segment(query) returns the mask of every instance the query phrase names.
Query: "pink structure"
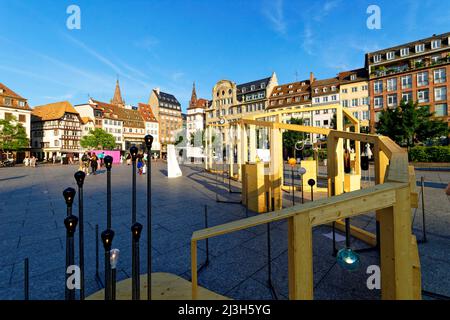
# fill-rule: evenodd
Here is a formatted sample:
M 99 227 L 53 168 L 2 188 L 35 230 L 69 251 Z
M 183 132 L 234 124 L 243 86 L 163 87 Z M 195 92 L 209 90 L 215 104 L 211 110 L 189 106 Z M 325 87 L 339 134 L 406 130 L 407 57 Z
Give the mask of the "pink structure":
M 104 152 L 105 156 L 109 156 L 108 155 L 113 157 L 113 164 L 119 164 L 120 162 L 120 151 L 114 150 L 92 150 L 89 152 L 96 152 L 94 153 L 98 156 L 97 157 L 103 152 Z

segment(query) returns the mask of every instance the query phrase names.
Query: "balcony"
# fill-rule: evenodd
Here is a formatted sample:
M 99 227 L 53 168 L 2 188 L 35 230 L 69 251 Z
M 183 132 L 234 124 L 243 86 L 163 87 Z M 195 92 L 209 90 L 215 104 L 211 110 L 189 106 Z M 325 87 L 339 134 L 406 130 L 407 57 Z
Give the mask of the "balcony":
M 449 56 L 440 59 L 435 61 L 425 61 L 412 63 L 412 61 L 408 66 L 407 64 L 398 66 L 386 67 L 382 66 L 373 70 L 370 74 L 370 79 L 387 76 L 410 71 L 414 71 L 450 63 L 450 53 Z

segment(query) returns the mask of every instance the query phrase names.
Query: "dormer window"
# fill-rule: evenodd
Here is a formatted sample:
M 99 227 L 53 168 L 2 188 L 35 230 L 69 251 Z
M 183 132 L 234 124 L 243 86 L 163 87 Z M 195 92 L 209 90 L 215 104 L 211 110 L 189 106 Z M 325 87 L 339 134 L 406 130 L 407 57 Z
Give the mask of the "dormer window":
M 255 90 L 256 86 L 255 88 L 255 85 L 251 85 L 251 89 L 252 91 Z
M 325 86 L 322 90 L 323 92 L 327 92 L 327 88 Z
M 374 55 L 373 58 L 373 62 L 376 63 L 380 62 L 382 58 L 381 55 Z
M 277 90 L 280 91 L 281 89 L 281 87 L 278 87 Z
M 415 51 L 416 53 L 420 53 L 425 51 L 425 45 L 423 44 L 419 44 L 415 45 Z
M 4 91 L 4 90 L 0 88 L 0 93 L 3 93 Z
M 400 51 L 400 55 L 401 57 L 408 56 L 409 54 L 409 48 L 402 48 Z
M 356 80 L 356 76 L 357 75 L 353 74 L 350 76 L 350 80 L 352 81 Z
M 246 92 L 246 88 L 244 86 L 242 89 L 243 94 L 244 93 Z
M 336 91 L 336 86 L 332 86 L 332 91 Z
M 391 51 L 392 52 L 387 52 L 386 58 L 388 59 L 386 60 L 391 60 L 395 58 L 395 52 Z
M 302 81 L 301 86 L 305 86 L 305 82 L 303 82 Z
M 291 86 L 290 84 L 288 88 L 291 89 L 293 87 L 292 83 Z
M 316 88 L 314 91 L 316 93 L 320 92 L 318 91 L 320 90 Z
M 261 83 L 261 86 L 260 86 L 263 90 L 266 86 L 266 84 L 265 83 Z
M 441 48 L 441 40 L 439 39 L 435 40 L 434 39 L 431 43 L 431 47 L 432 49 L 436 49 Z

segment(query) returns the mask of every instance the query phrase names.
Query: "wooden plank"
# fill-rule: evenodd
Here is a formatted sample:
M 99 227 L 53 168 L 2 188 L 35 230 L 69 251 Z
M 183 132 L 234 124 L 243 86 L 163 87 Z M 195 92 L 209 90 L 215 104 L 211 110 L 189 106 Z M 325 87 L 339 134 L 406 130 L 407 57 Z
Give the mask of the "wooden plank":
M 322 106 L 305 107 L 301 109 L 280 110 L 272 111 L 268 111 L 270 112 L 264 111 L 262 112 L 244 116 L 243 119 L 247 120 L 248 119 L 254 120 L 256 119 L 274 116 L 281 115 L 283 115 L 295 113 L 308 112 L 320 110 L 325 110 L 334 109 L 339 110 L 337 109 L 342 108 L 341 104 L 337 103 L 333 104 L 329 104 Z
M 198 287 L 197 270 L 198 266 L 197 261 L 197 241 L 193 240 L 191 240 L 191 268 L 192 288 L 192 300 L 194 300 L 198 299 Z
M 370 232 L 352 225 L 350 226 L 350 230 L 351 236 L 352 236 L 362 241 L 371 246 L 376 246 L 377 242 L 376 235 Z M 345 232 L 345 222 L 341 220 L 337 220 L 335 225 L 336 229 Z
M 421 300 L 422 298 L 422 292 L 421 273 L 421 269 L 420 260 L 417 242 L 416 237 L 415 235 L 411 235 L 411 258 L 413 269 L 413 299 L 417 300 Z
M 395 285 L 396 283 L 395 278 L 394 247 L 394 228 L 393 206 L 382 210 L 377 210 L 378 219 L 380 226 L 380 258 L 381 280 L 381 298 L 384 300 L 394 300 L 396 296 L 395 293 Z
M 327 135 L 329 134 L 331 130 L 329 129 L 319 127 L 290 124 L 283 123 L 279 122 L 281 123 L 274 123 L 274 128 L 283 129 L 293 131 L 311 133 Z
M 286 219 L 298 214 L 306 212 L 310 212 L 312 225 L 316 225 L 323 224 L 347 217 L 376 210 L 378 208 L 385 208 L 392 204 L 395 199 L 391 194 L 395 189 L 407 186 L 407 184 L 395 183 L 387 183 L 377 186 L 339 195 L 331 198 L 326 198 L 284 209 L 247 218 L 200 230 L 194 232 L 192 236 L 192 240 L 201 240 L 268 223 Z
M 307 212 L 295 216 L 290 220 L 289 237 L 290 243 L 288 247 L 290 250 L 288 257 L 290 259 L 289 266 L 290 267 L 289 274 L 290 276 L 295 275 L 292 280 L 289 281 L 290 288 L 289 289 L 291 300 L 313 300 L 313 261 L 312 238 L 312 230 Z
M 340 138 L 369 143 L 375 144 L 378 140 L 379 136 L 370 134 L 357 133 L 353 132 L 347 132 L 343 131 L 331 130 L 330 135 L 335 138 Z

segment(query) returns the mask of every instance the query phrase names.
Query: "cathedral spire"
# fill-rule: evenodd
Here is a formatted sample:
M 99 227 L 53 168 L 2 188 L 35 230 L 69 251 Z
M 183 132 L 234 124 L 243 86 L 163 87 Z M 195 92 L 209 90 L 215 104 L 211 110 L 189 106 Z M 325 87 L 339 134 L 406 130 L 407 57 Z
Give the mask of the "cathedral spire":
M 193 84 L 192 94 L 191 95 L 190 106 L 193 107 L 196 105 L 197 101 L 197 97 L 196 93 L 195 82 Z
M 117 79 L 116 84 L 115 90 L 113 98 L 110 102 L 110 103 L 116 105 L 123 106 L 125 105 L 125 101 L 122 99 L 121 92 L 120 88 L 119 79 Z

